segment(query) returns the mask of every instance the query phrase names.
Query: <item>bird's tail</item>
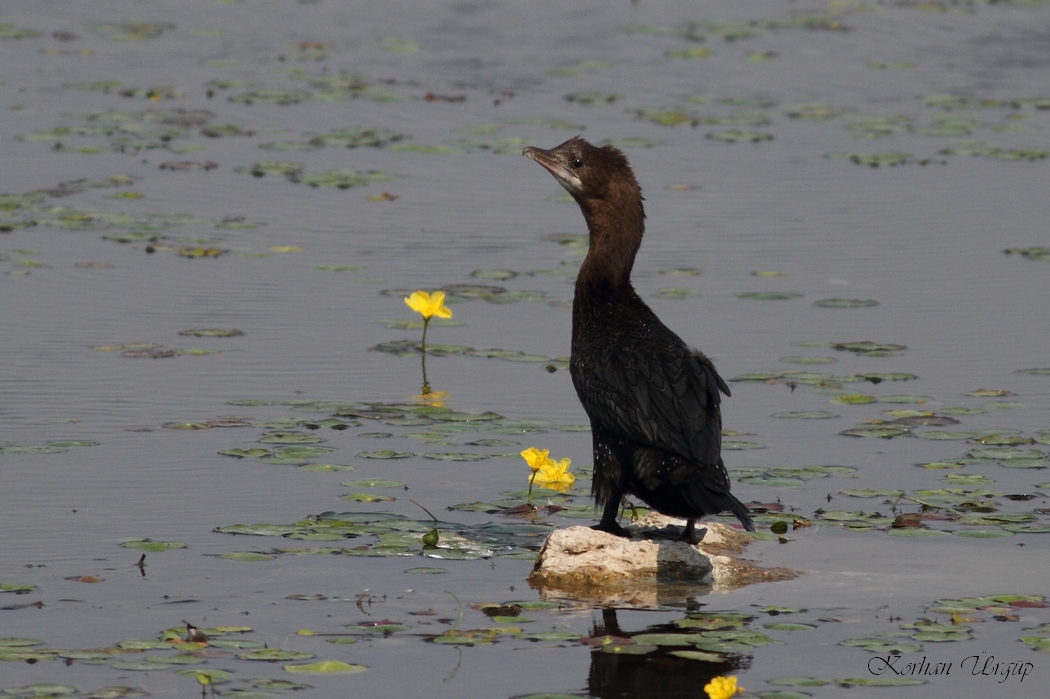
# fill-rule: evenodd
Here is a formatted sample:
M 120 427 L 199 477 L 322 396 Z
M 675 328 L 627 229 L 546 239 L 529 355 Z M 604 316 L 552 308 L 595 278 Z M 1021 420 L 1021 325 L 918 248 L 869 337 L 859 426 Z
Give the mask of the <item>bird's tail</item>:
M 734 496 L 730 493 L 724 493 L 729 505 L 726 509 L 730 510 L 739 520 L 746 530 L 750 532 L 756 531 L 749 509 Z

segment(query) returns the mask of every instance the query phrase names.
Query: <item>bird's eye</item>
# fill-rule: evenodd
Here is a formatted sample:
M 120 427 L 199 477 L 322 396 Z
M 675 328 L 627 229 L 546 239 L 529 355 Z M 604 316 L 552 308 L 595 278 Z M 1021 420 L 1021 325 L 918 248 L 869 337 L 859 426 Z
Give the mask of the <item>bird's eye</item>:
M 571 167 L 575 169 L 578 169 L 582 167 L 584 163 L 582 159 L 578 158 L 574 158 L 570 163 Z

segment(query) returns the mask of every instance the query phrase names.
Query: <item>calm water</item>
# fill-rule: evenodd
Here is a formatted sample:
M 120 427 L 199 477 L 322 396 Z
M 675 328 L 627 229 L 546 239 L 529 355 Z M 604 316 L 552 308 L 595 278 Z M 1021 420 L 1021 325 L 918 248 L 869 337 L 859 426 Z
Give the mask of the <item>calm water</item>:
M 0 594 L 0 607 L 41 601 L 43 608 L 0 609 L 0 637 L 29 637 L 52 649 L 85 649 L 150 637 L 181 623 L 252 626 L 244 638 L 369 667 L 353 676 L 292 675 L 277 665 L 220 656 L 194 668 L 228 668 L 241 692 L 257 677 L 307 682 L 301 696 L 515 696 L 544 692 L 636 697 L 674 675 L 663 696 L 701 696 L 706 676 L 732 671 L 751 692 L 804 691 L 816 697 L 974 695 L 1003 689 L 958 667 L 975 653 L 1034 663 L 1028 679 L 1007 681 L 1011 696 L 1041 696 L 1050 664 L 1018 639 L 1050 619 L 1046 609 L 1023 608 L 1008 622 L 981 611 L 969 641 L 925 644 L 904 658 L 957 663 L 955 672 L 909 689 L 766 684 L 781 677 L 868 677 L 873 652 L 840 644 L 925 618 L 951 620 L 927 609 L 939 598 L 1047 592 L 1047 536 L 901 538 L 822 524 L 793 532 L 787 545 L 758 541 L 749 552 L 759 562 L 808 571 L 802 579 L 697 598 L 711 609 L 757 614 L 748 627 L 784 620 L 812 623 L 813 631 L 767 631 L 776 640 L 717 665 L 669 658 L 609 656 L 577 643 L 504 638 L 491 645 L 444 647 L 423 641 L 454 624 L 462 605 L 540 599 L 527 585 L 528 560 L 284 555 L 248 563 L 213 556 L 236 551 L 270 552 L 290 540 L 214 533 L 213 528 L 238 523 L 288 523 L 325 511 L 378 511 L 423 518 L 409 498 L 462 526 L 515 520 L 448 508 L 460 503 L 497 501 L 526 483 L 521 460 L 495 457 L 467 462 L 426 459 L 423 452 L 513 453 L 532 444 L 589 465 L 589 434 L 556 428 L 585 422 L 565 370 L 467 355 L 428 358 L 428 380 L 452 410 L 551 421 L 545 430 L 526 434 L 452 433 L 443 447 L 411 435 L 431 428 L 377 423 L 317 432 L 334 451 L 310 461 L 353 466 L 354 472 L 319 473 L 217 454 L 255 446 L 272 421 L 304 416 L 282 400 L 409 403 L 420 391 L 419 359 L 369 350 L 379 342 L 418 338 L 419 330 L 385 327 L 380 319 L 412 319 L 402 291 L 486 283 L 543 298 L 512 303 L 464 300 L 451 306 L 462 325 L 430 328 L 429 341 L 561 358 L 569 353 L 571 279 L 583 251 L 544 236 L 584 233 L 582 216 L 547 173 L 518 155 L 527 142 L 548 148 L 574 135 L 622 144 L 646 193 L 649 231 L 635 269 L 635 286 L 671 327 L 714 358 L 723 376 L 802 369 L 832 373 L 905 372 L 915 380 L 844 384 L 856 394 L 929 396 L 928 403 L 833 404 L 810 386 L 737 382 L 724 406 L 729 439 L 765 446 L 725 452 L 741 499 L 772 503 L 810 518 L 818 509 L 890 513 L 891 502 L 840 495 L 842 489 L 985 488 L 998 511 L 1045 525 L 1047 471 L 992 460 L 955 469 L 919 469 L 920 463 L 962 459 L 978 445 L 903 436 L 888 440 L 838 435 L 895 409 L 984 408 L 940 429 L 1044 439 L 1020 448 L 1050 451 L 1050 377 L 1017 372 L 1050 366 L 1050 266 L 1002 250 L 1047 245 L 1047 160 L 1016 158 L 1050 148 L 1050 11 L 1040 3 L 933 3 L 923 8 L 831 2 L 348 3 L 279 1 L 61 2 L 8 0 L 0 18 L 0 192 L 11 196 L 0 203 L 0 389 L 0 531 L 0 582 L 37 584 L 27 595 Z M 54 660 L 34 663 L 0 662 L 0 689 L 54 681 L 87 693 L 112 684 L 178 697 L 198 690 L 192 675 Z M 401 178 L 342 189 L 237 171 L 262 161 L 294 161 L 306 177 L 332 170 L 376 171 Z M 584 603 L 530 614 L 527 630 L 599 634 L 613 621 Z M 410 626 L 407 632 L 336 646 L 295 631 L 340 632 L 344 625 L 385 618 Z M 388 503 L 341 502 L 354 478 L 396 479 L 409 487 Z M 680 607 L 618 611 L 620 633 L 631 634 L 683 618 Z M 150 359 L 91 348 L 138 342 L 220 353 Z M 753 475 L 819 464 L 854 469 L 792 486 Z M 906 345 L 897 356 L 873 357 L 796 343 L 865 341 Z M 145 538 L 188 543 L 188 549 L 148 554 L 145 577 L 121 541 Z M 346 149 L 334 131 L 355 128 L 380 131 L 387 144 Z M 249 426 L 186 431 L 161 425 L 239 415 Z M 866 167 L 834 154 L 909 154 L 899 166 Z M 73 440 L 95 442 L 56 453 L 19 453 L 15 448 Z M 877 300 L 871 308 L 825 308 L 813 303 L 830 298 Z M 200 328 L 238 329 L 244 336 L 202 339 L 177 333 Z M 214 260 L 180 257 L 178 246 L 228 250 Z M 413 452 L 413 458 L 375 461 L 358 454 L 381 449 Z M 491 620 L 466 606 L 461 628 L 493 627 Z M 775 413 L 821 410 L 837 418 L 781 420 Z M 806 367 L 780 359 L 823 355 L 836 363 Z M 750 292 L 794 292 L 785 301 L 740 298 Z M 770 605 L 808 610 L 774 618 L 756 610 Z M 466 444 L 480 437 L 518 442 L 488 449 Z M 474 271 L 511 270 L 519 276 L 496 282 Z M 978 389 L 1009 391 L 1005 397 L 963 395 Z M 93 585 L 66 579 L 83 574 L 106 579 Z M 209 169 L 161 168 L 185 160 Z M 433 564 L 443 575 L 405 572 Z M 196 219 L 167 226 L 174 212 Z M 552 517 L 558 527 L 589 521 Z

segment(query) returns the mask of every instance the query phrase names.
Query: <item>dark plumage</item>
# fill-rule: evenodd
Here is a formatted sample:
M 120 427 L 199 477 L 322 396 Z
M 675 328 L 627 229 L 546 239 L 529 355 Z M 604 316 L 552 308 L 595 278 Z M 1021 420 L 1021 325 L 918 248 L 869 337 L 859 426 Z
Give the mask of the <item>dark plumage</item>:
M 623 153 L 612 146 L 597 148 L 578 136 L 550 150 L 527 147 L 523 154 L 545 167 L 578 202 L 589 230 L 589 250 L 576 279 L 570 371 L 577 394 L 591 421 L 594 452 L 593 496 L 603 512 L 598 529 L 626 537 L 628 533 L 616 522 L 622 496 L 630 492 L 663 514 L 689 520 L 682 538 L 695 544 L 694 522 L 699 517 L 731 510 L 749 531 L 755 530 L 748 509 L 731 494 L 729 478 L 721 457 L 720 391 L 727 396 L 731 393 L 707 357 L 688 346 L 656 316 L 635 291 L 629 278 L 644 230 L 645 215 L 641 190 Z

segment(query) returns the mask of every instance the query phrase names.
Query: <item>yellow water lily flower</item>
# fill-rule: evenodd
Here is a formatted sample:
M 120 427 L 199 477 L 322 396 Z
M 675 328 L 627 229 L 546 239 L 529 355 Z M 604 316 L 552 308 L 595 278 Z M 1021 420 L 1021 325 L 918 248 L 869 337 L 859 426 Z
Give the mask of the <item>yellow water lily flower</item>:
M 430 293 L 420 290 L 414 292 L 408 297 L 404 299 L 407 306 L 422 315 L 425 321 L 429 321 L 431 317 L 436 316 L 440 318 L 452 318 L 452 311 L 444 305 L 445 295 L 444 291 L 437 291 Z
M 535 447 L 530 447 L 520 452 L 520 453 L 532 471 L 537 472 L 547 463 L 551 461 L 549 457 L 549 450 L 540 450 Z
M 565 458 L 558 461 L 548 459 L 546 463 L 540 468 L 534 479 L 536 483 L 548 488 L 559 491 L 565 491 L 572 487 L 575 481 L 575 477 L 573 473 L 568 472 L 571 462 L 571 458 Z
M 739 693 L 743 692 L 745 688 L 737 686 L 737 678 L 732 676 L 715 676 L 708 684 L 704 686 L 704 690 L 710 699 L 729 699 Z

